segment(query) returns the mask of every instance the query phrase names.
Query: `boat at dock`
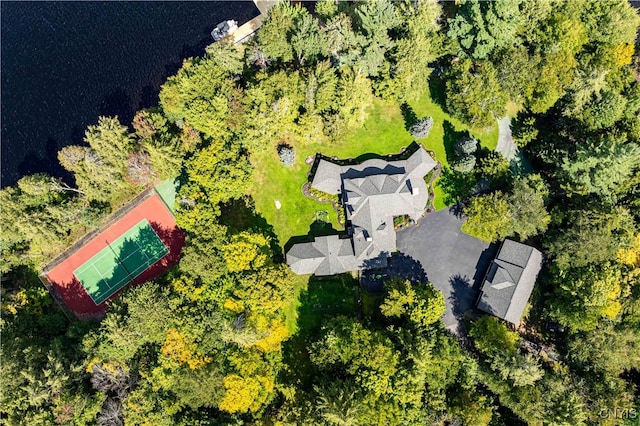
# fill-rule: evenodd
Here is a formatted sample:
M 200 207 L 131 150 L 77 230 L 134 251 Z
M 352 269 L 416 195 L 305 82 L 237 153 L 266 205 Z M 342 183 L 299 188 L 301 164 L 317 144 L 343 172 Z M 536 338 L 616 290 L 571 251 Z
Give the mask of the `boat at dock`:
M 238 27 L 238 22 L 234 20 L 228 20 L 220 23 L 212 30 L 211 35 L 216 42 L 227 36 L 233 33 Z

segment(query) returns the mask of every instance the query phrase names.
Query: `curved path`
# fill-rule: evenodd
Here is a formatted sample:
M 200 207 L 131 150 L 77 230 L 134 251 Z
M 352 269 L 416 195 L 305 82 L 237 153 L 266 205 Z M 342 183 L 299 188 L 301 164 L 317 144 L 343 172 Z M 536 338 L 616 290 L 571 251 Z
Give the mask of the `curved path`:
M 506 116 L 502 118 L 497 120 L 498 124 L 499 133 L 497 146 L 496 151 L 502 154 L 506 159 L 510 161 L 514 159 L 517 155 L 518 149 L 513 139 L 511 129 L 511 120 L 509 116 Z
M 503 157 L 509 161 L 511 169 L 514 175 L 525 175 L 534 172 L 533 168 L 531 164 L 514 142 L 511 129 L 511 120 L 509 115 L 497 120 L 499 130 L 498 143 L 496 149 L 497 152 L 501 153 Z

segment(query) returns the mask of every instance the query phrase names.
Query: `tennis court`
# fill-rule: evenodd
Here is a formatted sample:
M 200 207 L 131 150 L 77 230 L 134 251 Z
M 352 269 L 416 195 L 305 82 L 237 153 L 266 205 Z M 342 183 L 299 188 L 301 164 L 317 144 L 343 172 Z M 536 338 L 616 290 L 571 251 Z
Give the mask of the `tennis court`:
M 114 241 L 105 241 L 106 247 L 78 267 L 73 273 L 80 282 L 97 306 L 145 271 L 152 265 L 170 252 L 146 219 L 143 219 Z

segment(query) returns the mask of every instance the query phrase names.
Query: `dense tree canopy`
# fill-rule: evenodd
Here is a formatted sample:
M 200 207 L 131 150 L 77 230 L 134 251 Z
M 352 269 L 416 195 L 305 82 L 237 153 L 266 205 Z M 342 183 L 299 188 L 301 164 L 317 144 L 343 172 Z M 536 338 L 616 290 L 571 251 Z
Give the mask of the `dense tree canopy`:
M 485 59 L 499 49 L 516 44 L 518 28 L 521 22 L 520 1 L 495 2 L 463 1 L 454 18 L 449 21 L 448 35 L 460 43 L 461 53 L 475 59 Z
M 491 125 L 496 118 L 500 118 L 505 115 L 505 107 L 508 99 L 506 94 L 497 79 L 498 75 L 493 65 L 489 62 L 474 64 L 469 58 L 456 63 L 451 67 L 450 74 L 447 79 L 447 99 L 446 104 L 447 108 L 453 115 L 475 127 L 485 127 Z

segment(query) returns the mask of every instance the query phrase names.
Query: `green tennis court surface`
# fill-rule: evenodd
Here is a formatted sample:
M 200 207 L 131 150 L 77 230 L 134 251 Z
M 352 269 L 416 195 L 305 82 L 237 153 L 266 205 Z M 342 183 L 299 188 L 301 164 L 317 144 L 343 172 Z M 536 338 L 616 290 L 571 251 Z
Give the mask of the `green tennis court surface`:
M 74 274 L 86 290 L 94 302 L 98 305 L 126 285 L 167 254 L 168 250 L 146 219 L 144 219 L 114 241 L 105 241 L 107 246 L 75 270 Z
M 176 194 L 178 189 L 179 183 L 177 179 L 169 179 L 162 182 L 155 187 L 156 192 L 164 202 L 172 213 L 175 215 L 174 206 L 175 206 Z

